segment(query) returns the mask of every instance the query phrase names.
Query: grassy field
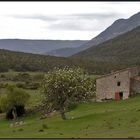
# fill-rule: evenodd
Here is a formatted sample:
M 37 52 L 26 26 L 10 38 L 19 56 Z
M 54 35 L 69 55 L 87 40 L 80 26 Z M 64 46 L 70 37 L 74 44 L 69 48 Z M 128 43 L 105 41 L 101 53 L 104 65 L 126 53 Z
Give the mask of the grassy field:
M 3 119 L 0 119 L 0 138 L 136 138 L 140 137 L 140 95 L 138 95 L 125 100 L 117 101 L 113 101 L 101 103 L 85 103 L 77 105 L 75 109 L 70 111 L 66 113 L 68 120 L 62 120 L 59 114 L 55 114 L 51 117 L 44 119 L 40 119 L 41 114 L 37 113 L 19 118 L 26 123 L 23 125 L 10 128 L 10 124 L 16 122 Z M 30 95 L 30 99 L 27 105 L 27 108 L 31 108 L 39 104 L 41 100 L 40 88 L 36 90 L 26 89 L 26 90 Z M 1 73 L 9 77 L 13 77 L 17 75 L 17 72 L 11 71 L 7 73 Z M 21 81 L 15 81 L 8 80 L 0 82 L 5 82 L 9 84 L 15 84 Z M 32 77 L 41 73 L 29 73 Z M 90 75 L 93 79 L 99 75 Z M 33 80 L 30 82 L 34 82 Z M 0 116 L 1 118 L 1 113 Z
M 30 98 L 28 104 L 27 103 L 28 108 L 30 108 L 39 104 L 40 104 L 41 100 L 41 96 L 40 91 L 41 93 L 41 88 L 40 88 L 36 90 L 24 89 L 24 90 L 30 94 Z M 17 76 L 18 74 L 23 73 L 24 73 L 24 72 L 16 72 L 11 70 L 8 72 L 4 72 L 0 73 L 0 75 L 4 75 L 7 77 L 5 78 L 9 78 L 13 79 L 12 78 Z M 0 79 L 0 83 L 8 83 L 10 85 L 15 85 L 20 82 L 20 83 L 25 81 L 20 80 L 22 81 L 15 81 L 11 80 L 7 79 L 9 80 L 5 80 L 1 81 Z M 43 75 L 46 73 L 42 72 L 26 72 L 25 73 L 28 73 L 30 76 L 32 78 L 39 75 Z M 42 82 L 42 79 L 33 79 L 28 82 Z M 100 75 L 90 75 L 92 79 L 94 79 Z M 1 93 L 1 88 L 0 90 L 0 95 Z
M 66 113 L 68 120 L 62 120 L 59 115 L 60 114 L 56 114 L 52 117 L 40 120 L 40 114 L 36 114 L 28 116 L 23 117 L 25 118 L 19 118 L 22 120 L 26 122 L 26 124 L 22 126 L 10 128 L 9 126 L 12 121 L 2 120 L 0 120 L 0 137 L 3 138 L 58 138 L 136 138 L 140 137 L 140 95 L 136 96 L 126 100 L 105 102 L 103 103 L 87 103 L 79 104 L 75 109 L 70 111 Z M 47 128 L 45 127 L 43 126 L 47 126 Z
M 29 101 L 26 106 L 28 106 L 28 108 L 33 108 L 31 107 L 36 106 L 40 104 L 41 100 L 41 92 L 40 94 L 41 90 L 40 89 L 38 90 L 26 90 L 26 92 L 28 92 L 30 96 Z

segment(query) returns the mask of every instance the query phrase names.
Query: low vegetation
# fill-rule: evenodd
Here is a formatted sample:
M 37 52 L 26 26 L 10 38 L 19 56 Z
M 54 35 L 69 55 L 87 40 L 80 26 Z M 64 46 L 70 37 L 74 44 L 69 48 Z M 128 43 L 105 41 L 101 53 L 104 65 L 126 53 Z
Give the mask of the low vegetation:
M 35 72 L 48 72 L 48 71 L 53 69 L 54 67 L 63 68 L 66 66 L 68 66 L 72 68 L 79 67 L 85 69 L 88 73 L 95 74 L 104 74 L 109 72 L 112 70 L 120 69 L 126 67 L 126 65 L 122 65 L 114 63 L 108 62 L 99 62 L 97 61 L 79 58 L 67 58 L 50 56 L 35 54 L 26 53 L 9 51 L 7 50 L 1 50 L 0 48 L 0 72 L 7 72 L 11 70 L 13 71 L 22 72 L 28 72 L 26 71 Z M 26 75 L 28 79 L 28 77 L 26 74 L 25 77 Z M 17 77 L 18 78 L 20 75 Z

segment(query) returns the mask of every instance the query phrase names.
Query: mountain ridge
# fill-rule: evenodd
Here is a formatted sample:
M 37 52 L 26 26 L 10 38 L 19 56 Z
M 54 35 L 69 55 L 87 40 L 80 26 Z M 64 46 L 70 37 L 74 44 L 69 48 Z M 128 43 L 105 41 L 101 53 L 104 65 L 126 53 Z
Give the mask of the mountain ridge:
M 95 45 L 101 44 L 102 43 L 110 39 L 117 37 L 117 36 L 125 33 L 137 27 L 138 26 L 140 26 L 140 12 L 139 12 L 135 14 L 126 19 L 124 19 L 122 18 L 115 21 L 108 27 L 98 35 L 86 43 L 76 49 L 75 53 L 72 55 L 74 55 L 91 47 Z
M 127 32 L 112 39 L 106 41 L 98 45 L 93 46 L 71 57 L 79 58 L 83 58 L 92 60 L 97 61 L 101 61 L 106 62 L 104 61 L 115 62 L 129 64 L 139 64 L 140 66 L 140 38 L 140 26 L 139 26 Z

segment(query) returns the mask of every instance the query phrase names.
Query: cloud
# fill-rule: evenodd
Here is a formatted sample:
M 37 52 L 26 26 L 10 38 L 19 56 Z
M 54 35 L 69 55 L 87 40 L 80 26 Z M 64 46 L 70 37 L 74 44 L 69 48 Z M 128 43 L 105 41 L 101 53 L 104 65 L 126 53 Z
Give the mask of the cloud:
M 10 3 L 12 2 L 5 2 L 0 4 L 0 16 L 1 20 L 0 25 L 0 37 L 10 38 L 12 37 L 37 38 L 70 39 L 76 39 L 74 38 L 85 39 L 92 38 L 104 30 L 109 26 L 116 20 L 120 18 L 128 18 L 140 10 L 140 2 L 39 2 L 35 3 L 29 2 L 28 3 L 24 2 Z
M 115 16 L 116 18 L 116 16 L 120 16 L 121 14 L 122 13 L 114 12 L 108 12 L 104 13 L 86 13 L 76 14 L 60 15 L 50 15 L 52 16 L 48 15 L 37 14 L 31 15 L 8 15 L 11 17 L 21 19 L 33 19 L 47 21 L 55 21 L 59 20 L 72 19 L 88 19 L 86 20 L 101 18 L 111 18 Z
M 47 21 L 54 21 L 57 19 L 54 17 L 48 16 L 36 14 L 37 15 L 7 15 L 10 17 L 20 19 L 33 19 Z
M 76 20 L 68 20 L 55 22 L 46 27 L 47 28 L 51 29 L 52 30 L 71 30 L 75 31 L 73 30 L 77 31 L 80 30 L 78 31 L 82 30 L 80 31 L 86 31 L 95 29 L 96 31 L 96 28 L 94 28 L 98 21 L 97 20 L 93 20 L 89 22 L 90 21 L 84 20 L 80 20 L 76 19 L 78 20 L 74 19 Z
M 80 18 L 85 19 L 89 19 L 87 20 L 94 19 L 101 19 L 102 17 L 102 19 L 106 18 L 110 18 L 115 17 L 120 15 L 120 13 L 112 12 L 106 13 L 108 12 L 104 13 L 89 13 L 75 14 L 69 16 L 71 16 L 75 18 L 75 17 L 79 19 L 82 19 Z
M 110 19 L 119 17 L 122 14 L 118 12 L 105 12 L 103 13 L 84 13 L 76 14 L 78 13 L 73 14 L 61 15 L 45 15 L 41 14 L 27 15 L 9 15 L 10 17 L 20 19 L 25 19 L 40 20 L 48 23 L 47 28 L 45 25 L 44 29 L 45 28 L 53 30 L 78 30 L 89 31 L 93 30 L 96 31 L 101 29 L 103 25 L 103 21 L 105 20 L 109 20 Z

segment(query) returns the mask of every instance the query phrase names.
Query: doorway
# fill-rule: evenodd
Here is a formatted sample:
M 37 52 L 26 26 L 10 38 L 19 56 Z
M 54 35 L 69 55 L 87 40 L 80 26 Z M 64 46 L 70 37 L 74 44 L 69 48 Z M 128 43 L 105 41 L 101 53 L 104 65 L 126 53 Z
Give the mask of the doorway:
M 123 99 L 123 92 L 119 92 L 120 99 Z
M 123 92 L 115 92 L 115 100 L 118 100 L 123 99 Z

